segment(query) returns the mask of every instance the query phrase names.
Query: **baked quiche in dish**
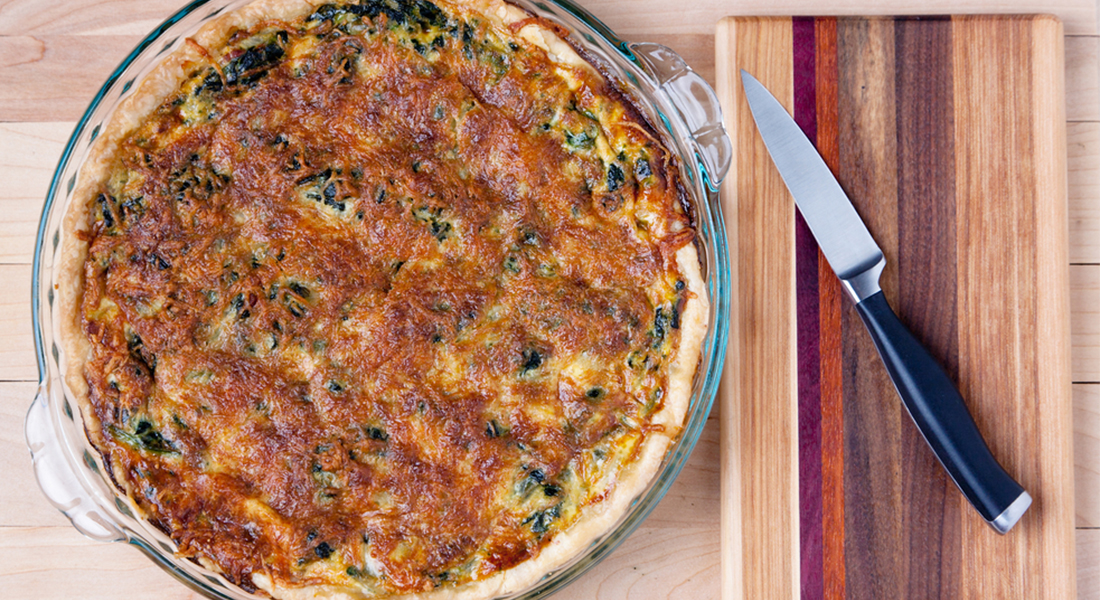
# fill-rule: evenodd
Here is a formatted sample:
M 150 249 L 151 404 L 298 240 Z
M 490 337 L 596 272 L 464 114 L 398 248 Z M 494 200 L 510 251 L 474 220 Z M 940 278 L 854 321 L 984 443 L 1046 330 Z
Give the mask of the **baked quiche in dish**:
M 58 289 L 67 384 L 86 416 L 86 434 L 135 512 L 175 541 L 177 552 L 249 591 L 281 598 L 487 598 L 526 590 L 609 531 L 654 477 L 685 419 L 709 314 L 690 202 L 672 153 L 624 92 L 572 46 L 561 29 L 501 0 L 368 0 L 329 4 L 299 0 L 260 0 L 211 21 L 144 79 L 101 132 L 84 167 L 68 214 Z

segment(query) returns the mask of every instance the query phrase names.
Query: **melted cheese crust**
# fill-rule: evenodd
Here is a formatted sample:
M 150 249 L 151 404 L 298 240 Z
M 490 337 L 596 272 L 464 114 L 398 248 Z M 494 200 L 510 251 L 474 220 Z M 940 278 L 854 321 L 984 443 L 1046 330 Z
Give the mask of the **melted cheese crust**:
M 537 23 L 486 14 L 486 6 L 383 0 L 353 5 L 323 5 L 296 19 L 258 19 L 187 63 L 176 89 L 120 139 L 98 181 L 88 189 L 84 222 L 73 228 L 87 246 L 77 303 L 86 356 L 79 363 L 93 419 L 88 431 L 114 478 L 148 519 L 178 542 L 180 554 L 201 559 L 249 590 L 257 585 L 286 597 L 299 588 L 380 597 L 463 587 L 531 562 L 555 539 L 610 497 L 624 473 L 646 453 L 651 463 L 678 432 L 684 406 L 665 406 L 670 389 L 690 382 L 697 355 L 670 381 L 681 343 L 681 317 L 689 310 L 700 337 L 702 299 L 696 263 L 682 273 L 683 256 L 696 260 L 675 164 L 641 117 L 587 64 L 560 59 L 571 52 Z

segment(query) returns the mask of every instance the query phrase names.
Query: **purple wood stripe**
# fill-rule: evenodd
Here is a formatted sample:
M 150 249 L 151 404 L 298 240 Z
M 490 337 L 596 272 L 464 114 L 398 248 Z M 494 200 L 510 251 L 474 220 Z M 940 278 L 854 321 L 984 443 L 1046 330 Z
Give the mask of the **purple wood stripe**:
M 802 216 L 796 212 L 795 238 L 796 250 L 796 293 L 798 361 L 799 516 L 800 524 L 801 599 L 820 600 L 824 594 L 822 502 L 821 422 L 818 267 L 818 247 Z M 793 67 L 794 115 L 796 122 L 811 140 L 816 139 L 817 129 L 816 114 L 815 23 L 813 18 L 793 18 Z
M 954 153 L 952 23 L 949 17 L 898 20 L 895 25 L 895 82 L 897 147 L 898 285 L 897 310 L 901 318 L 953 377 L 957 378 L 958 364 L 957 308 L 955 167 Z M 901 457 L 904 464 L 902 522 L 921 525 L 906 528 L 909 549 L 906 587 L 898 590 L 911 598 L 941 598 L 953 596 L 960 587 L 960 560 L 950 549 L 962 546 L 957 493 L 914 426 L 906 420 L 901 441 Z

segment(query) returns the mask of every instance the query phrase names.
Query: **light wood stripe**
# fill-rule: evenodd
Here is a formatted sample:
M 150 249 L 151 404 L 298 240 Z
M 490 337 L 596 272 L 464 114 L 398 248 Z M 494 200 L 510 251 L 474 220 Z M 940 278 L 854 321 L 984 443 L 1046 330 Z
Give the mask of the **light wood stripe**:
M 728 227 L 736 230 L 733 248 L 734 279 L 738 288 L 754 292 L 739 294 L 736 320 L 740 329 L 732 338 L 728 352 L 735 367 L 724 374 L 727 384 L 720 395 L 723 419 L 727 419 L 726 442 L 737 448 L 736 465 L 724 470 L 725 475 L 738 472 L 740 489 L 736 485 L 726 488 L 739 499 L 739 514 L 726 518 L 730 533 L 723 536 L 728 563 L 737 563 L 740 579 L 726 583 L 728 598 L 789 598 L 798 591 L 797 421 L 794 282 L 793 202 L 764 202 L 760 200 L 789 196 L 759 136 L 745 134 L 756 131 L 749 109 L 743 98 L 737 69 L 745 68 L 767 86 L 790 110 L 793 100 L 791 65 L 792 33 L 790 19 L 760 19 L 751 27 L 740 27 L 737 21 L 723 20 L 719 25 L 719 36 L 732 50 L 732 61 L 723 65 L 719 96 L 726 101 L 725 114 L 734 145 L 735 165 L 721 196 Z M 731 386 L 730 373 L 738 377 Z
M 740 500 L 742 496 L 742 476 L 740 452 L 731 452 L 731 448 L 740 448 L 741 442 L 740 412 L 736 404 L 740 391 L 741 371 L 740 354 L 734 350 L 740 337 L 740 294 L 732 294 L 730 301 L 729 340 L 714 408 L 719 417 L 721 445 L 723 449 L 720 455 L 720 495 L 723 500 L 719 514 L 719 526 L 722 535 L 719 586 L 720 600 L 743 600 L 744 547 L 742 510 Z M 715 32 L 715 45 L 723 50 L 717 53 L 716 89 L 721 100 L 726 130 L 734 131 L 735 113 L 732 107 L 732 91 L 737 84 L 738 74 L 736 58 L 731 53 L 736 41 L 735 23 L 731 18 L 719 22 Z M 736 206 L 736 195 L 728 191 L 737 179 L 740 161 L 732 160 L 721 198 L 724 222 L 730 250 L 739 246 L 739 230 Z
M 1073 597 L 1072 480 L 1066 475 L 1071 459 L 1070 447 L 1068 349 L 1065 342 L 1069 317 L 1061 291 L 1066 287 L 1065 184 L 1061 149 L 1065 147 L 1061 75 L 1049 67 L 1061 61 L 1062 26 L 1054 21 L 997 21 L 962 18 L 955 21 L 955 107 L 959 258 L 960 387 L 994 455 L 1038 501 L 1011 536 L 997 536 L 976 516 L 967 512 L 962 518 L 963 598 L 1020 597 L 1051 599 Z M 1029 565 L 1033 576 L 1017 576 L 1024 564 Z

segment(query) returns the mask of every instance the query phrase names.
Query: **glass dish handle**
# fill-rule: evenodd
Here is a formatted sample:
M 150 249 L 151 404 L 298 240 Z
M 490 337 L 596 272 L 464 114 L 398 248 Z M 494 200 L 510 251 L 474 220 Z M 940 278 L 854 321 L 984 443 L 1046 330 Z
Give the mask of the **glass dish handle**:
M 721 108 L 716 93 L 706 81 L 689 67 L 676 52 L 663 45 L 645 42 L 627 44 L 629 48 L 648 73 L 654 77 L 662 91 L 676 108 L 689 128 L 695 147 L 703 166 L 708 186 L 715 192 L 729 170 L 732 154 L 732 147 L 724 126 Z
M 49 400 L 47 388 L 42 384 L 28 412 L 25 423 L 26 440 L 31 452 L 35 474 L 40 488 L 53 505 L 67 516 L 77 530 L 93 540 L 107 542 L 126 540 L 124 533 L 107 518 L 81 484 L 65 456 L 54 425 L 50 419 Z

